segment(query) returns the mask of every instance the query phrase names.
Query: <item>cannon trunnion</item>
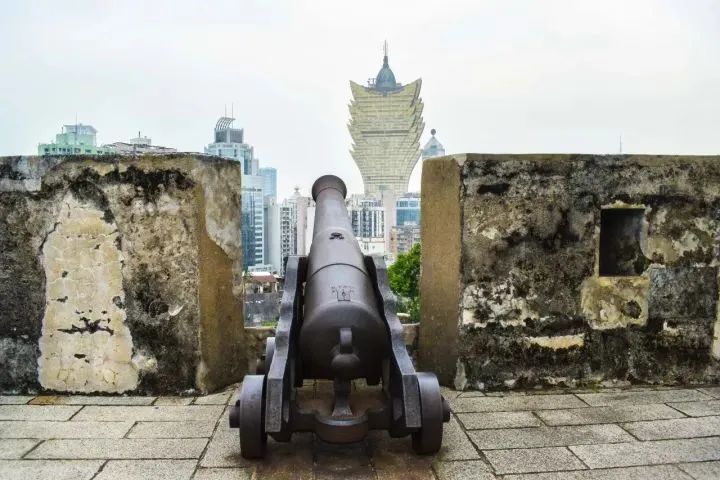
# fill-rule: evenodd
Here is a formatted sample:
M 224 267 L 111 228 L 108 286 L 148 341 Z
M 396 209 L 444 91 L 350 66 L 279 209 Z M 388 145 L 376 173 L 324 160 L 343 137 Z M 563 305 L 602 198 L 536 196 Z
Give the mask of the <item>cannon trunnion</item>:
M 292 256 L 288 258 L 280 316 L 275 337 L 268 338 L 265 355 L 256 375 L 246 375 L 241 388 L 239 398 L 230 411 L 230 426 L 240 429 L 241 454 L 246 458 L 259 458 L 265 455 L 267 434 L 277 441 L 290 441 L 293 432 L 313 432 L 324 441 L 332 443 L 361 442 L 369 430 L 387 430 L 393 438 L 411 435 L 413 448 L 419 454 L 435 454 L 441 447 L 443 422 L 449 421 L 450 411 L 434 374 L 416 372 L 406 349 L 402 327 L 395 313 L 395 298 L 389 287 L 384 259 L 363 255 L 354 236 L 345 203 L 346 187 L 339 177 L 328 175 L 320 178 L 313 185 L 312 192 L 316 207 L 313 241 L 309 256 Z M 301 388 L 305 380 L 325 380 L 333 389 L 310 396 Z M 356 383 L 366 384 L 363 389 L 354 388 Z

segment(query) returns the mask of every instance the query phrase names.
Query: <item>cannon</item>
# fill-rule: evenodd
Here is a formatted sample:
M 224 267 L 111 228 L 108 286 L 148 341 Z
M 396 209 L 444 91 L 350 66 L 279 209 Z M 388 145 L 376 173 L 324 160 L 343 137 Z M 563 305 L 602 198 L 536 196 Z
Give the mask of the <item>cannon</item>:
M 434 374 L 416 372 L 406 348 L 403 330 L 395 311 L 395 298 L 390 289 L 386 267 L 383 258 L 363 255 L 355 238 L 345 202 L 346 186 L 340 178 L 327 174 L 314 182 L 311 194 L 316 203 L 313 238 L 309 256 L 288 256 L 279 320 L 274 337 L 267 338 L 264 357 L 258 366 L 257 374 L 245 376 L 236 401 L 229 411 L 230 428 L 239 428 L 241 455 L 249 459 L 265 456 L 268 435 L 276 441 L 289 442 L 294 432 L 312 432 L 323 441 L 336 444 L 362 442 L 369 430 L 386 430 L 392 438 L 411 435 L 413 450 L 419 454 L 434 454 L 441 448 L 443 426 L 450 418 L 450 411 Z

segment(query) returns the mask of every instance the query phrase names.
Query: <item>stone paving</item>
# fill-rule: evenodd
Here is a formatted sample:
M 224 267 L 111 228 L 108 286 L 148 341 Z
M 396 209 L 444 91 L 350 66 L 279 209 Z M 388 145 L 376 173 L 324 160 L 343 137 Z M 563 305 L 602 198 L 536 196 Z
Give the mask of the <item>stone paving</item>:
M 320 443 L 309 434 L 295 435 L 290 445 L 269 441 L 267 458 L 262 461 L 246 461 L 240 456 L 237 432 L 228 428 L 227 416 L 234 390 L 200 397 L 0 396 L 0 479 L 22 480 L 27 479 L 174 479 L 216 480 L 229 479 L 427 479 L 514 480 L 695 479 L 720 479 L 720 387 L 690 389 L 648 388 L 563 392 L 559 391 L 494 393 L 444 391 L 454 411 L 451 422 L 445 426 L 443 450 L 435 457 L 418 457 L 411 452 L 409 439 L 392 439 L 382 432 L 373 432 L 364 444 L 340 447 Z

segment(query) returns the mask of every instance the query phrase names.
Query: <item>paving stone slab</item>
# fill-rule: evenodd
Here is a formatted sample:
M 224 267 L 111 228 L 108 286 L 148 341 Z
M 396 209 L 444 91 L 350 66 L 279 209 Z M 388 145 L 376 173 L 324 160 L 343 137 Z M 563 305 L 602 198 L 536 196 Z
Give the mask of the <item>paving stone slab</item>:
M 720 415 L 720 400 L 716 400 L 712 401 L 691 402 L 671 403 L 668 405 L 688 415 L 697 417 L 704 416 Z
M 207 443 L 207 439 L 127 439 L 79 439 L 49 440 L 44 442 L 29 454 L 26 458 L 41 459 L 188 459 L 199 458 Z
M 441 391 L 441 395 L 448 401 L 457 397 L 464 393 L 464 392 L 459 391 L 446 387 L 441 386 L 440 389 Z M 479 394 L 475 396 L 481 396 L 485 395 L 481 392 L 475 392 L 475 393 Z
M 133 422 L 78 422 L 68 421 L 64 422 L 46 421 L 0 421 L 0 438 L 24 438 L 47 439 L 117 438 L 121 438 L 133 427 Z
M 110 460 L 93 480 L 189 480 L 192 476 L 196 466 L 196 460 Z
M 539 419 L 530 412 L 521 411 L 519 412 L 497 412 L 475 413 L 462 413 L 457 415 L 457 417 L 465 428 L 469 430 L 483 429 L 506 428 L 533 427 L 542 425 Z
M 586 445 L 572 446 L 569 448 L 591 468 L 605 468 L 640 465 L 662 464 L 716 460 L 720 460 L 720 437 L 703 438 L 676 440 L 664 440 L 598 445 Z
M 216 421 L 220 416 L 223 410 L 223 406 L 210 405 L 206 406 L 192 406 L 87 406 L 73 418 L 73 421 L 114 421 L 123 420 L 146 421 L 204 421 L 209 422 Z
M 293 434 L 291 443 L 282 443 L 269 439 L 266 457 L 261 461 L 253 462 L 256 468 L 254 479 L 273 479 L 314 480 L 313 463 L 313 435 L 309 433 Z M 236 445 L 240 445 L 236 436 Z
M 228 411 L 226 408 L 219 421 L 205 453 L 200 462 L 200 466 L 205 467 L 250 467 L 252 463 L 241 457 L 240 451 L 239 434 L 238 430 L 229 428 Z M 198 406 L 188 408 L 203 408 Z
M 27 403 L 35 397 L 33 396 L 0 395 L 0 405 L 21 405 Z
M 251 480 L 253 471 L 253 469 L 229 468 L 198 468 L 192 480 Z
M 39 440 L 29 439 L 0 439 L 0 459 L 19 459 L 39 443 Z
M 471 460 L 480 458 L 478 453 L 458 422 L 453 416 L 450 421 L 443 425 L 443 440 L 441 449 L 436 458 L 443 461 L 460 460 Z M 404 439 L 409 449 L 411 442 L 410 436 Z
M 483 452 L 498 474 L 513 473 L 540 472 L 570 470 L 580 470 L 586 468 L 581 461 L 566 448 L 560 447 L 553 447 L 549 448 L 523 449 L 499 450 L 491 450 Z
M 577 396 L 592 406 L 640 405 L 645 404 L 653 404 L 673 402 L 698 401 L 711 399 L 712 397 L 697 390 L 685 389 L 678 389 L 676 390 L 652 390 L 627 391 L 616 393 L 606 393 L 578 394 Z
M 326 443 L 316 438 L 314 444 L 314 476 L 315 480 L 320 480 L 340 478 L 344 479 L 363 480 L 375 479 L 375 473 L 364 443 L 345 445 L 334 445 Z
M 552 447 L 586 444 L 600 444 L 635 441 L 633 437 L 616 425 L 610 424 L 590 425 L 528 428 L 487 430 L 467 432 L 471 439 L 480 450 L 519 448 Z
M 491 472 L 488 466 L 482 460 L 476 460 L 472 461 L 439 462 L 434 465 L 435 472 L 439 480 L 494 480 L 497 478 Z
M 54 421 L 64 421 L 69 419 L 83 407 L 79 406 L 52 406 L 30 405 L 0 405 L 0 420 L 16 420 L 39 421 L 47 420 Z
M 558 410 L 542 410 L 535 413 L 548 425 L 556 426 L 563 425 L 583 425 L 652 420 L 679 418 L 686 418 L 683 414 L 665 404 L 651 404 L 647 405 L 629 405 L 606 407 L 594 407 Z
M 502 478 L 505 480 L 692 480 L 692 478 L 681 471 L 676 466 L 666 465 L 660 465 L 658 466 L 648 466 L 606 469 L 574 471 L 551 473 L 539 473 L 515 475 L 509 475 Z
M 46 396 L 36 396 L 30 403 L 34 405 L 123 405 L 127 406 L 148 405 L 152 404 L 156 399 L 156 397 L 135 396 L 96 396 L 74 395 L 67 396 L 61 395 Z
M 196 397 L 193 403 L 196 405 L 226 405 L 228 401 L 233 393 L 233 391 L 225 391 L 217 393 L 203 396 Z
M 460 397 L 450 401 L 450 405 L 455 413 L 488 412 L 513 411 L 553 409 L 576 408 L 588 407 L 585 403 L 573 395 L 550 395 L 520 395 L 508 397 Z
M 702 392 L 715 398 L 720 399 L 720 387 L 704 387 L 702 388 L 698 388 L 698 390 Z
M 103 464 L 105 460 L 7 460 L 5 461 L 0 461 L 0 479 L 17 480 L 36 480 L 40 479 L 55 480 L 90 480 L 100 468 Z
M 711 462 L 689 463 L 679 465 L 679 468 L 683 470 L 693 477 L 696 480 L 715 480 L 720 479 L 720 462 L 716 461 Z
M 412 451 L 410 438 L 391 438 L 385 431 L 373 431 L 368 436 L 368 445 L 378 479 L 436 480 L 432 467 L 433 457 L 429 456 L 419 456 Z M 443 448 L 446 448 L 444 434 Z
M 212 436 L 216 423 L 215 421 L 195 422 L 194 421 L 180 422 L 167 421 L 165 422 L 137 422 L 130 432 L 127 436 L 129 438 L 208 438 Z
M 716 436 L 720 435 L 720 416 L 712 416 L 709 417 L 684 418 L 680 419 L 651 421 L 627 423 L 620 425 L 625 429 L 641 440 L 652 440 L 686 438 Z
M 157 406 L 178 406 L 189 405 L 193 402 L 194 398 L 192 397 L 165 396 L 163 397 L 158 397 L 153 404 Z

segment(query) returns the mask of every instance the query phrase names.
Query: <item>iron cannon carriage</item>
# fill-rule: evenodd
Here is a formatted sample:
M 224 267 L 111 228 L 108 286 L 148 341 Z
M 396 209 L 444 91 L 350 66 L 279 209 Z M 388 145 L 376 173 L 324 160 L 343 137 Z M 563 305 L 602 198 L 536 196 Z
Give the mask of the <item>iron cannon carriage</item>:
M 369 430 L 387 430 L 392 437 L 412 436 L 413 450 L 420 454 L 435 454 L 441 447 L 443 423 L 449 421 L 450 411 L 434 374 L 416 372 L 406 348 L 402 326 L 395 312 L 395 298 L 389 287 L 387 271 L 383 258 L 363 255 L 355 238 L 345 204 L 346 188 L 341 178 L 328 175 L 318 178 L 311 189 L 316 205 L 313 239 L 309 256 L 292 256 L 287 259 L 283 296 L 276 336 L 267 339 L 265 355 L 258 368 L 258 374 L 245 376 L 237 401 L 230 411 L 230 427 L 239 428 L 241 454 L 246 458 L 261 458 L 265 455 L 267 434 L 277 441 L 289 442 L 293 432 L 314 432 L 322 441 L 341 444 L 362 441 Z M 323 398 L 305 399 L 302 387 L 306 380 L 321 380 L 332 387 Z M 363 383 L 364 388 L 355 388 L 355 383 Z

